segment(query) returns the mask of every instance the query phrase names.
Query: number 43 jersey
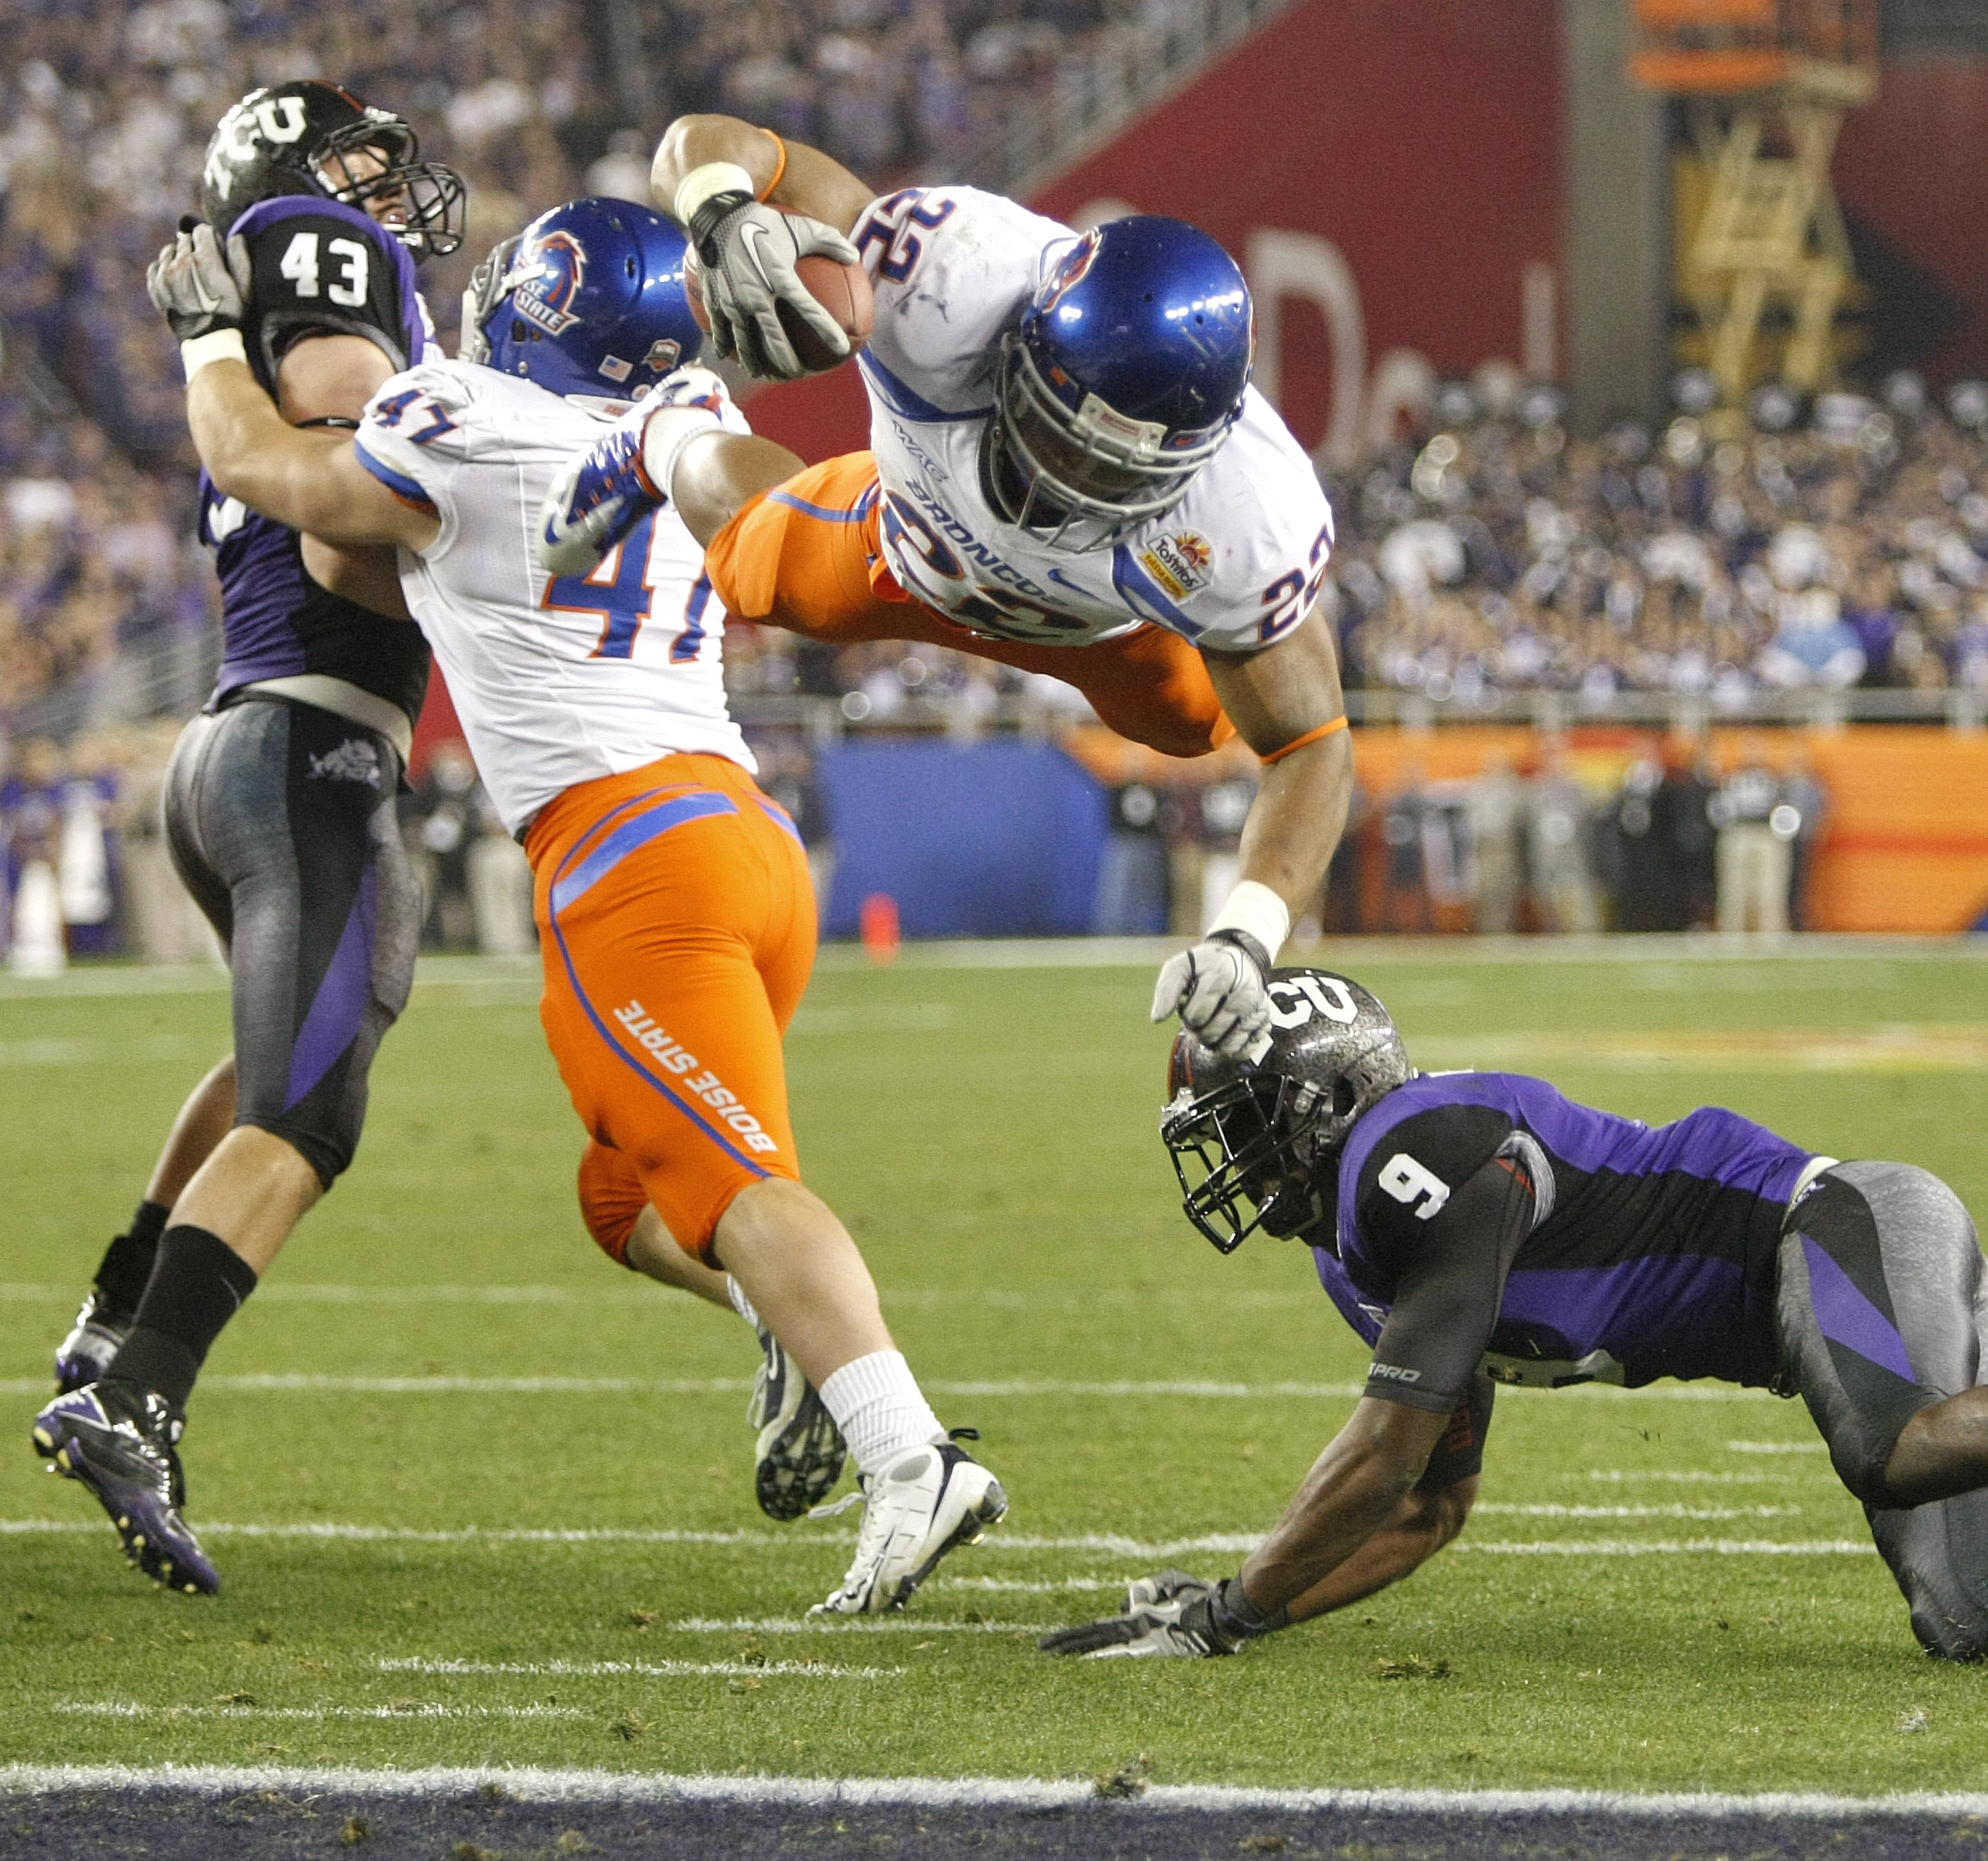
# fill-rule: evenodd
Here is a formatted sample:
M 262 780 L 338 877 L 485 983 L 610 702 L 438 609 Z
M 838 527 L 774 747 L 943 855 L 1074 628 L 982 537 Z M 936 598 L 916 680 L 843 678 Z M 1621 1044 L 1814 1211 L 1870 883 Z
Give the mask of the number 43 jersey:
M 636 769 L 674 752 L 718 754 L 756 774 L 756 763 L 726 708 L 720 655 L 724 613 L 704 573 L 703 552 L 670 507 L 647 517 L 585 577 L 550 577 L 537 566 L 531 545 L 537 513 L 558 472 L 629 404 L 567 398 L 475 364 L 451 359 L 413 369 L 388 381 L 368 408 L 354 441 L 360 462 L 397 497 L 439 520 L 439 532 L 426 551 L 401 552 L 401 584 L 409 608 L 435 650 L 480 773 L 507 828 L 518 834 L 552 798 L 577 783 Z M 719 408 L 727 431 L 750 431 L 728 400 Z
M 875 290 L 874 333 L 858 358 L 871 406 L 871 443 L 881 488 L 880 534 L 889 569 L 906 591 L 959 624 L 982 633 L 1047 646 L 1082 646 L 1153 622 L 1206 649 L 1246 654 L 1274 642 L 1302 621 L 1321 585 L 1333 539 L 1331 513 L 1310 461 L 1265 399 L 1251 388 L 1240 420 L 1175 507 L 1113 545 L 1079 553 L 1052 547 L 997 516 L 982 481 L 1000 339 L 1077 237 L 1070 229 L 1002 197 L 967 187 L 904 190 L 873 202 L 853 234 Z
M 1752 1386 L 1771 1384 L 1776 1371 L 1773 1314 L 1778 1245 L 1789 1204 L 1826 1162 L 1730 1111 L 1705 1107 L 1660 1128 L 1574 1103 L 1545 1081 L 1515 1074 L 1463 1073 L 1420 1075 L 1388 1093 L 1356 1123 L 1339 1162 L 1335 1246 L 1314 1245 L 1321 1282 L 1351 1324 L 1376 1347 L 1367 1393 L 1438 1410 L 1452 1410 L 1480 1368 L 1498 1381 L 1552 1386 L 1594 1379 L 1637 1386 L 1661 1377 L 1714 1377 Z

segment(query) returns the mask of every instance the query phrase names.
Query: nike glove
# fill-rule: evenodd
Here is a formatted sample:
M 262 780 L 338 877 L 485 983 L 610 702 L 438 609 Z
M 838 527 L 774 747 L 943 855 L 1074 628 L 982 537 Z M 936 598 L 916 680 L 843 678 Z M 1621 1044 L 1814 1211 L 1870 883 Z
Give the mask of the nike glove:
M 714 343 L 720 357 L 734 358 L 755 377 L 795 380 L 806 373 L 780 321 L 779 306 L 784 302 L 798 315 L 835 355 L 846 357 L 851 349 L 848 336 L 835 316 L 812 296 L 795 271 L 798 259 L 817 254 L 848 265 L 859 262 L 858 251 L 843 234 L 828 223 L 762 203 L 742 191 L 729 190 L 711 196 L 693 213 L 688 231 L 698 254 L 702 293 Z
M 1246 1599 L 1239 1577 L 1218 1584 L 1171 1569 L 1129 1584 L 1124 1610 L 1114 1617 L 1054 1632 L 1040 1639 L 1039 1648 L 1047 1652 L 1095 1658 L 1214 1658 L 1232 1653 L 1247 1642 L 1289 1624 L 1288 1609 L 1262 1612 Z
M 1270 1025 L 1267 988 L 1271 961 L 1264 945 L 1247 931 L 1227 928 L 1211 932 L 1202 942 L 1170 958 L 1159 972 L 1150 1016 L 1156 1023 L 1177 1013 L 1184 1030 L 1226 1058 L 1243 1057 Z
M 188 215 L 175 240 L 160 250 L 146 273 L 147 291 L 155 307 L 166 317 L 176 339 L 183 343 L 227 328 L 239 329 L 244 322 L 251 270 L 245 241 L 239 236 L 231 239 L 224 250 L 210 225 Z

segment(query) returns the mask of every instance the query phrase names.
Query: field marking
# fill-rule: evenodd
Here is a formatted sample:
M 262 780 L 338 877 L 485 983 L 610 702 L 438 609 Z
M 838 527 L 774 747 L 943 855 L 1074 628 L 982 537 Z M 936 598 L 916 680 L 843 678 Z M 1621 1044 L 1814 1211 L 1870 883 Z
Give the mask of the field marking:
M 737 1395 L 754 1386 L 748 1378 L 671 1379 L 561 1376 L 475 1377 L 464 1375 L 373 1376 L 294 1372 L 217 1375 L 203 1378 L 200 1387 L 208 1393 L 437 1395 L 566 1394 Z M 1356 1400 L 1367 1392 L 1364 1382 L 1295 1382 L 1238 1383 L 1194 1379 L 1172 1380 L 1030 1379 L 967 1380 L 933 1379 L 922 1385 L 933 1395 L 960 1399 L 1200 1399 L 1221 1401 Z M 1633 1390 L 1590 1384 L 1575 1391 L 1508 1390 L 1507 1397 L 1577 1396 L 1587 1390 L 1608 1391 L 1600 1398 L 1720 1403 L 1771 1399 L 1767 1391 L 1731 1386 L 1659 1385 Z M 48 1395 L 53 1383 L 46 1377 L 0 1379 L 0 1395 Z M 1808 1444 L 1735 1446 L 1736 1453 L 1811 1452 Z
M 1725 1444 L 1729 1452 L 1743 1454 L 1766 1456 L 1822 1454 L 1828 1453 L 1827 1443 L 1818 1441 L 1788 1442 L 1760 1441 L 1733 1440 Z
M 840 1667 L 816 1661 L 751 1662 L 664 1660 L 648 1662 L 610 1661 L 578 1662 L 564 1660 L 535 1663 L 501 1663 L 464 1659 L 381 1658 L 373 1664 L 382 1672 L 413 1672 L 433 1676 L 470 1675 L 508 1675 L 578 1677 L 759 1677 L 763 1676 L 829 1679 L 881 1679 L 902 1677 L 904 1668 Z
M 370 1708 L 332 1707 L 276 1708 L 254 1705 L 196 1706 L 177 1704 L 162 1707 L 135 1702 L 55 1702 L 52 1709 L 65 1715 L 115 1718 L 332 1720 L 471 1719 L 578 1719 L 587 1715 L 581 1709 L 549 1706 L 450 1706 L 432 1702 L 414 1702 Z
M 1643 1481 L 1682 1484 L 1781 1484 L 1796 1475 L 1690 1470 L 1650 1470 L 1594 1469 L 1582 1473 L 1570 1472 L 1556 1476 L 1564 1479 L 1586 1479 L 1592 1482 L 1620 1483 Z
M 202 1537 L 425 1544 L 577 1546 L 631 1544 L 779 1548 L 847 1546 L 855 1535 L 847 1531 L 811 1533 L 654 1528 L 401 1528 L 309 1522 L 270 1524 L 196 1522 Z M 1579 1540 L 1538 1541 L 1489 1540 L 1465 1536 L 1451 1547 L 1465 1553 L 1607 1557 L 1706 1554 L 1759 1556 L 1872 1554 L 1871 1543 L 1842 1540 L 1778 1541 L 1758 1540 Z M 1063 1536 L 995 1533 L 977 1548 L 1015 1553 L 1071 1552 L 1164 1561 L 1191 1554 L 1248 1555 L 1264 1540 L 1261 1532 L 1216 1532 L 1152 1542 L 1114 1534 L 1084 1534 Z M 99 1521 L 0 1519 L 0 1537 L 99 1534 L 105 1529 Z
M 1463 1536 L 1454 1541 L 1450 1549 L 1469 1553 L 1517 1556 L 1633 1557 L 1661 1555 L 1779 1556 L 1875 1556 L 1877 1547 L 1869 1540 L 1826 1540 L 1797 1541 L 1711 1539 L 1681 1540 L 1580 1540 L 1531 1541 L 1487 1540 Z
M 1438 1067 L 1553 1072 L 1566 1067 L 1599 1067 L 1618 1070 L 1670 1069 L 1682 1065 L 1699 1071 L 1910 1073 L 1988 1070 L 1988 1027 L 1960 1024 L 1903 1024 L 1867 1030 L 1646 1030 L 1631 1033 L 1502 1033 L 1416 1041 L 1417 1061 Z
M 907 1616 L 836 1615 L 821 1617 L 683 1618 L 667 1624 L 672 1632 L 689 1634 L 743 1633 L 765 1634 L 1041 1634 L 1047 1625 L 1040 1622 L 940 1621 Z
M 1798 1516 L 1803 1509 L 1798 1504 L 1768 1504 L 1739 1507 L 1691 1507 L 1680 1503 L 1637 1505 L 1588 1505 L 1551 1503 L 1478 1502 L 1472 1509 L 1473 1516 L 1485 1515 L 1581 1519 L 1628 1519 L 1660 1518 L 1709 1521 Z
M 1034 1594 L 1057 1594 L 1067 1591 L 1121 1591 L 1127 1584 L 1127 1578 L 1075 1578 L 1044 1581 L 959 1576 L 941 1576 L 929 1581 L 925 1589 L 971 1590 L 978 1592 L 1002 1592 Z
M 228 1796 L 264 1790 L 380 1798 L 468 1796 L 495 1783 L 518 1800 L 581 1803 L 709 1803 L 779 1808 L 856 1807 L 1070 1808 L 1111 1817 L 1183 1812 L 1339 1812 L 1374 1814 L 1625 1816 L 1662 1821 L 1774 1817 L 1827 1822 L 1856 1818 L 1940 1819 L 1988 1817 L 1988 1793 L 1917 1792 L 1861 1798 L 1817 1792 L 1711 1793 L 1539 1789 L 1287 1789 L 1154 1784 L 1136 1797 L 1103 1803 L 1091 1780 L 914 1777 L 847 1779 L 751 1775 L 682 1775 L 531 1767 L 431 1767 L 401 1770 L 341 1767 L 183 1765 L 0 1765 L 0 1790 L 25 1794 L 116 1789 Z

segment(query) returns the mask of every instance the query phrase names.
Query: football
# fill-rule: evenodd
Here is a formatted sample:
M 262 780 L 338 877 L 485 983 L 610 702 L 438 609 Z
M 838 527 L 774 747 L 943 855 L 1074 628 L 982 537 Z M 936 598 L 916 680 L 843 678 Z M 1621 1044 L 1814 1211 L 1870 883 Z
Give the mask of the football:
M 860 265 L 842 265 L 823 255 L 803 256 L 796 264 L 797 274 L 810 293 L 833 314 L 851 339 L 852 352 L 867 342 L 873 326 L 873 297 L 868 276 Z M 834 356 L 789 305 L 779 306 L 780 321 L 805 371 L 811 373 L 831 369 L 847 358 Z M 694 248 L 685 253 L 684 284 L 692 314 L 700 328 L 709 331 L 709 319 L 703 298 L 699 270 Z

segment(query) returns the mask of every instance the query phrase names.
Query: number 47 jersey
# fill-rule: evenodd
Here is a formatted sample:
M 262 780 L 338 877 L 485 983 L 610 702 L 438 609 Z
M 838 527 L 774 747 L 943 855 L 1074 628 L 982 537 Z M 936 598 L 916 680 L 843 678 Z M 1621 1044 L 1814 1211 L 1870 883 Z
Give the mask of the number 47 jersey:
M 559 473 L 628 403 L 567 398 L 475 364 L 453 359 L 414 368 L 388 381 L 368 408 L 354 441 L 360 463 L 400 499 L 437 518 L 441 528 L 427 550 L 401 552 L 401 584 L 410 611 L 433 647 L 482 779 L 507 828 L 518 834 L 553 797 L 581 782 L 633 769 L 674 752 L 719 754 L 756 774 L 755 762 L 725 706 L 721 655 L 724 613 L 705 574 L 702 551 L 670 507 L 646 518 L 585 577 L 547 577 L 531 548 L 537 513 Z M 750 431 L 728 400 L 718 409 L 728 432 Z

